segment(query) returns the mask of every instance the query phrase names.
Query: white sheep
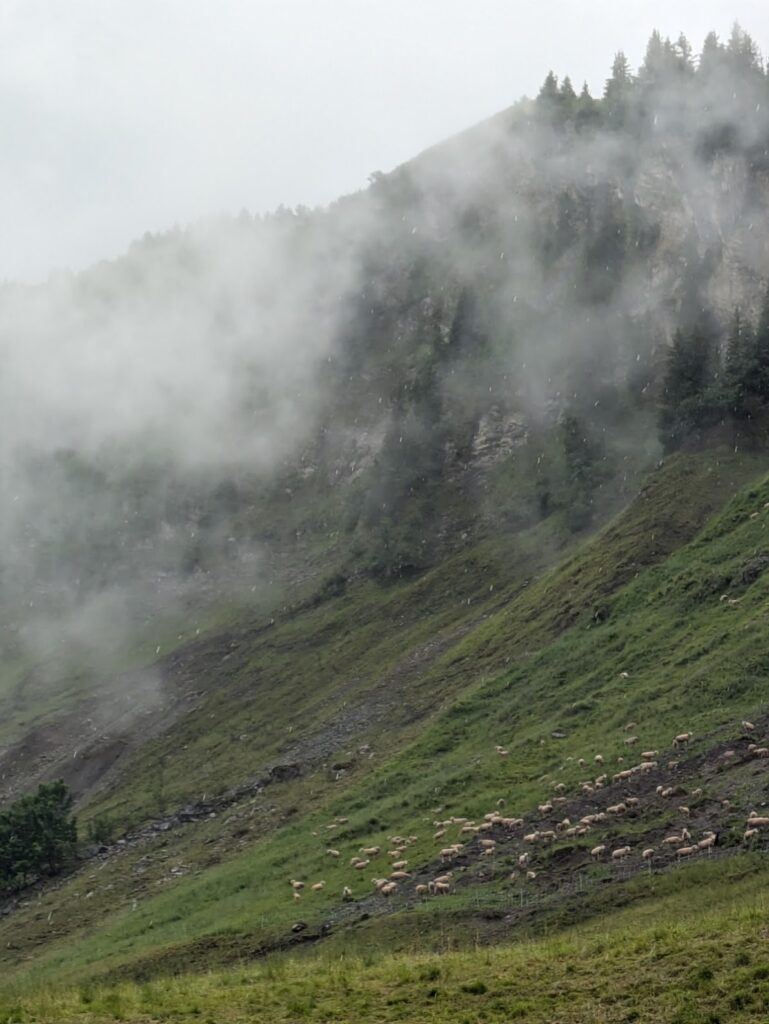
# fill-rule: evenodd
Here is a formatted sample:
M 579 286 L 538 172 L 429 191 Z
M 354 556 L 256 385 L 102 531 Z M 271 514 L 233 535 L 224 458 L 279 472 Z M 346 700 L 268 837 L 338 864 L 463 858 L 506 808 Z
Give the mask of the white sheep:
M 396 891 L 398 887 L 396 882 L 391 881 L 385 883 L 379 890 L 384 897 L 388 897 Z
M 647 848 L 642 851 L 642 859 L 646 861 L 651 861 L 655 854 L 654 848 Z
M 594 763 L 598 764 L 599 765 L 603 765 L 604 763 L 604 759 L 602 755 L 600 754 L 596 754 L 594 758 Z
M 681 733 L 676 735 L 673 740 L 673 748 L 687 747 L 693 735 L 690 731 L 685 733 Z
M 612 852 L 611 856 L 613 860 L 619 860 L 627 858 L 631 853 L 632 851 L 630 846 L 625 846 L 617 849 Z
M 327 855 L 334 858 L 340 858 L 340 852 L 335 849 L 327 849 Z
M 360 853 L 367 857 L 375 857 L 379 855 L 381 851 L 381 848 L 377 846 L 373 846 L 371 847 L 366 847 L 358 849 Z
M 305 887 L 305 882 L 297 880 L 291 879 L 290 882 L 291 885 L 295 891 L 299 891 Z
M 751 732 L 755 731 L 755 725 L 747 720 L 743 720 L 741 724 L 744 731 Z
M 325 887 L 326 883 L 325 880 L 314 883 L 311 886 L 311 890 L 317 892 L 321 891 Z
M 518 856 L 518 863 L 519 867 L 526 867 L 529 862 L 530 856 L 529 852 L 526 852 Z
M 653 760 L 658 757 L 658 750 L 643 751 L 640 756 L 645 761 L 649 761 Z
M 603 844 L 595 847 L 590 851 L 590 856 L 594 859 L 600 859 L 606 851 L 607 847 Z

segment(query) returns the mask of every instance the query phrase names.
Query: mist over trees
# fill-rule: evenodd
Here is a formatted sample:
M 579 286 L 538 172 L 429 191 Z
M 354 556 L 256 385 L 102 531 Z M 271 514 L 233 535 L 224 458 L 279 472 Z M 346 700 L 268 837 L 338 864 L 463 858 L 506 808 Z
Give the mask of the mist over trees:
M 640 69 L 616 53 L 601 97 L 551 70 L 535 100 L 525 100 L 391 172 L 373 174 L 368 189 L 322 210 L 280 210 L 268 217 L 220 218 L 138 241 L 124 257 L 31 289 L 8 285 L 0 291 L 0 578 L 4 621 L 17 628 L 17 609 L 56 618 L 117 593 L 130 614 L 150 615 L 155 598 L 259 584 L 272 551 L 294 547 L 334 549 L 348 568 L 386 577 L 424 570 L 470 528 L 518 529 L 552 515 L 577 532 L 630 495 L 636 476 L 664 450 L 742 431 L 758 438 L 769 392 L 769 311 L 765 300 L 769 257 L 769 76 L 755 41 L 737 25 L 727 41 L 709 34 L 698 53 L 684 35 L 673 41 L 653 33 Z

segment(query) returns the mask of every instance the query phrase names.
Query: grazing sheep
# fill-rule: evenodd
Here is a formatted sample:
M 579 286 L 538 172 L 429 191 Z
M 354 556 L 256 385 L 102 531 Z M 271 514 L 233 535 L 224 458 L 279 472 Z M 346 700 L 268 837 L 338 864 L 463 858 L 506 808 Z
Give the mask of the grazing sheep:
M 485 839 L 481 839 L 479 844 L 483 847 L 487 849 L 491 849 L 495 848 L 497 844 L 495 840 Z
M 755 731 L 755 725 L 747 720 L 743 720 L 741 724 L 744 731 L 751 732 Z
M 599 765 L 603 765 L 604 763 L 604 759 L 602 755 L 601 754 L 597 754 L 594 758 L 594 763 L 595 763 Z
M 759 835 L 759 830 L 756 828 L 747 828 L 743 834 L 743 840 L 748 841 Z
M 761 758 L 769 758 L 769 748 L 765 747 L 756 747 L 753 751 L 753 756 Z
M 436 881 L 432 883 L 433 887 L 433 892 L 437 895 L 448 895 L 450 891 L 450 883 Z
M 361 860 L 356 862 L 353 866 L 354 869 L 359 870 L 364 870 L 371 862 L 367 859 Z
M 380 890 L 384 886 L 388 884 L 388 880 L 385 878 L 372 878 L 372 883 L 375 889 Z
M 565 832 L 571 825 L 569 818 L 565 818 L 556 825 L 556 832 Z
M 639 741 L 639 736 L 633 735 L 625 738 L 624 743 L 629 746 L 636 745 Z
M 521 854 L 518 858 L 518 863 L 519 867 L 525 867 L 529 863 L 530 855 L 528 852 Z
M 501 746 L 497 745 L 495 748 L 496 752 L 502 757 L 506 757 L 509 755 L 509 751 Z
M 625 679 L 629 679 L 630 677 L 629 673 L 624 670 L 619 673 L 619 677 Z
M 717 842 L 717 833 L 711 833 L 707 835 L 697 843 L 697 847 L 701 850 L 707 849 L 709 855 L 711 853 L 713 848 Z
M 301 900 L 301 896 L 300 892 L 296 891 L 292 893 L 294 901 L 297 902 Z
M 627 810 L 627 806 L 624 802 L 615 805 L 611 805 L 606 808 L 607 814 L 624 814 Z
M 690 814 L 690 809 L 688 806 L 680 805 L 677 810 L 683 815 L 688 817 Z
M 629 732 L 630 732 L 637 727 L 637 723 L 635 722 L 630 722 L 624 726 L 624 731 Z
M 359 853 L 360 853 L 367 857 L 375 857 L 379 855 L 381 851 L 381 848 L 377 846 L 371 847 L 359 848 Z
M 441 850 L 439 855 L 442 862 L 446 863 L 452 861 L 457 855 L 457 850 L 452 846 Z
M 551 802 L 547 802 L 538 806 L 538 809 L 541 814 L 545 815 L 551 813 L 553 809 L 553 806 Z
M 756 811 L 751 811 L 746 823 L 752 827 L 765 827 L 769 826 L 769 817 L 757 815 Z
M 642 851 L 642 859 L 647 861 L 651 861 L 655 854 L 655 850 L 652 848 L 647 848 Z
M 322 890 L 325 886 L 325 880 L 321 881 L 315 883 L 311 885 L 311 890 L 318 892 Z
M 400 860 L 392 863 L 392 868 L 397 870 L 405 868 L 408 864 L 408 860 Z
M 411 877 L 410 873 L 402 870 L 397 870 L 390 873 L 390 878 L 394 880 L 403 880 L 407 878 Z
M 537 874 L 536 872 L 532 870 L 528 870 L 526 873 L 526 877 L 528 881 L 532 881 L 536 879 L 537 878 Z
M 523 836 L 523 842 L 534 843 L 538 841 L 540 837 L 540 831 L 536 831 L 534 832 Z
M 631 853 L 632 851 L 630 846 L 625 846 L 612 851 L 611 856 L 613 860 L 619 860 L 627 858 Z
M 691 732 L 677 734 L 673 740 L 673 748 L 687 747 L 693 735 Z
M 645 761 L 649 761 L 653 760 L 658 757 L 658 750 L 643 751 L 640 756 Z
M 599 845 L 590 850 L 590 856 L 595 859 L 600 859 L 606 851 L 607 847 L 604 845 Z
M 446 835 L 447 829 L 443 828 L 435 832 L 433 838 L 434 840 L 438 840 Z
M 299 891 L 305 887 L 305 883 L 303 881 L 293 880 L 289 880 L 291 885 L 295 891 Z
M 338 858 L 340 857 L 340 853 L 338 850 L 332 849 L 327 849 L 326 854 L 334 858 Z
M 396 882 L 391 881 L 385 883 L 379 890 L 384 897 L 388 897 L 396 891 L 398 887 Z
M 698 852 L 698 846 L 693 846 L 679 847 L 676 851 L 676 857 L 679 858 L 693 855 Z
M 415 886 L 415 891 L 418 895 L 423 896 L 429 894 L 429 889 L 427 884 L 420 883 Z
M 663 845 L 679 846 L 685 841 L 683 836 L 677 834 L 673 834 L 666 837 L 661 841 Z

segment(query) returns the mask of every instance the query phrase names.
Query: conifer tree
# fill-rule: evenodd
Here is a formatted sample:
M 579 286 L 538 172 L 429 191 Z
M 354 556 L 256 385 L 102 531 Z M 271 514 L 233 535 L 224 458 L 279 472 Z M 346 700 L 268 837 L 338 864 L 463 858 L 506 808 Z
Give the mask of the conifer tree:
M 614 58 L 611 77 L 607 80 L 604 92 L 604 99 L 608 122 L 610 127 L 619 128 L 625 126 L 627 115 L 628 102 L 631 92 L 633 81 L 627 58 L 623 52 L 619 51 Z

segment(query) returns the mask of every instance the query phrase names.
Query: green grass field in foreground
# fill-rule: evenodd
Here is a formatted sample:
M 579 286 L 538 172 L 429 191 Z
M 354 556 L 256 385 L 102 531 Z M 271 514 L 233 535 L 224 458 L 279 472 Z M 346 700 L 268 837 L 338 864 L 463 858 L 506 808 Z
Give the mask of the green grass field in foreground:
M 448 932 L 444 950 L 391 955 L 372 952 L 362 956 L 334 951 L 275 957 L 261 963 L 243 964 L 225 973 L 173 977 L 140 985 L 129 984 L 101 987 L 85 983 L 68 990 L 45 990 L 28 979 L 23 990 L 0 990 L 0 1022 L 81 1022 L 91 1024 L 114 1022 L 200 1021 L 208 1024 L 316 1022 L 356 1022 L 423 1021 L 468 1024 L 483 1021 L 577 1024 L 638 1021 L 659 1024 L 716 1024 L 734 1021 L 766 1021 L 769 1017 L 769 867 L 745 856 L 725 863 L 704 863 L 676 872 L 675 879 L 647 879 L 650 892 L 645 901 L 598 920 L 538 939 L 456 952 Z

